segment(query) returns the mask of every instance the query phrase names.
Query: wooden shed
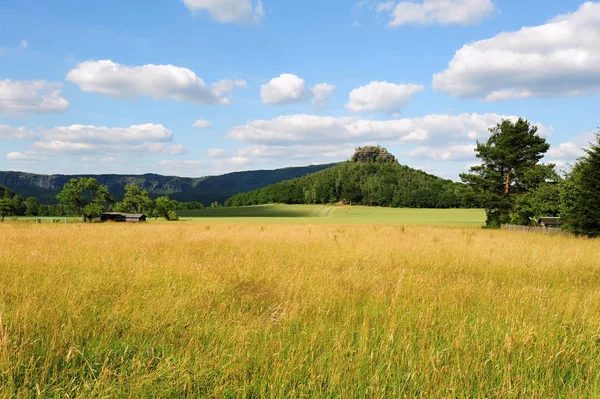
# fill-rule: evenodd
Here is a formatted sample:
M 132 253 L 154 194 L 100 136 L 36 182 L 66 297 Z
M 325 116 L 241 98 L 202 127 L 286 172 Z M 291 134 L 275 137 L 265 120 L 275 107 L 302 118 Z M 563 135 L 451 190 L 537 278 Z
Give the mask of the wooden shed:
M 128 222 L 134 223 L 139 222 L 145 222 L 147 218 L 146 215 L 142 214 L 125 214 L 125 221 Z
M 558 217 L 543 217 L 538 220 L 538 222 L 542 227 L 551 228 L 556 228 L 560 226 L 561 224 L 561 219 Z
M 108 221 L 119 222 L 125 222 L 126 220 L 126 214 L 119 212 L 103 212 L 101 216 L 101 221 L 104 222 Z
M 144 222 L 147 220 L 147 216 L 143 214 L 133 214 L 118 212 L 104 212 L 101 217 L 101 221 L 128 222 L 135 223 L 140 222 Z

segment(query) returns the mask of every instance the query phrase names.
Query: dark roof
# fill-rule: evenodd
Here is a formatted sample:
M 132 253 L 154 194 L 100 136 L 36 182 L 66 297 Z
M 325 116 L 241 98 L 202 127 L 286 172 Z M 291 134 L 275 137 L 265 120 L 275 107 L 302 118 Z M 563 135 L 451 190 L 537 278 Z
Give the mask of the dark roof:
M 541 217 L 538 222 L 541 224 L 548 225 L 557 225 L 561 224 L 561 218 L 559 217 Z
M 125 213 L 117 212 L 103 212 L 102 215 L 126 215 Z
M 128 218 L 139 218 L 144 217 L 147 215 L 141 214 L 125 214 L 125 217 Z

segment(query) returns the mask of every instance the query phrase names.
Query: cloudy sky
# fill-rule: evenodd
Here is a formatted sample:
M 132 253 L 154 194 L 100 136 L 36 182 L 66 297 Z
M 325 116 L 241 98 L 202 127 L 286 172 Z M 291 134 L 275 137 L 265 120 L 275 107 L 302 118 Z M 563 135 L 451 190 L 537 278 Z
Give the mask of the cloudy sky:
M 181 0 L 76 2 L 61 0 L 10 0 L 0 2 L 0 169 L 45 173 L 159 173 L 191 176 L 338 161 L 349 158 L 356 146 L 382 143 L 405 164 L 453 179 L 475 162 L 474 141 L 488 138 L 487 129 L 503 119 L 525 117 L 537 125 L 553 146 L 546 159 L 564 166 L 578 157 L 600 123 L 600 3 L 565 0 L 388 0 Z

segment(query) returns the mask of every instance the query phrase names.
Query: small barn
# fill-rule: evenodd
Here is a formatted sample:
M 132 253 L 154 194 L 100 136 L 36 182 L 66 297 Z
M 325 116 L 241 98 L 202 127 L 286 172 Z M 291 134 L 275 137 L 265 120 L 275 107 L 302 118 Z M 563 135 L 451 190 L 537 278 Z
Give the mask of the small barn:
M 125 222 L 126 218 L 124 213 L 116 212 L 103 212 L 101 216 L 101 221 L 104 222 L 108 221 L 119 222 Z
M 128 222 L 134 223 L 139 222 L 145 222 L 147 218 L 146 215 L 142 214 L 125 214 L 125 221 Z
M 118 212 L 104 212 L 101 216 L 101 221 L 126 222 L 135 223 L 140 222 L 144 222 L 147 220 L 147 216 L 143 214 L 133 214 Z
M 561 219 L 558 217 L 543 217 L 538 220 L 539 225 L 546 228 L 556 228 L 560 227 L 561 223 Z

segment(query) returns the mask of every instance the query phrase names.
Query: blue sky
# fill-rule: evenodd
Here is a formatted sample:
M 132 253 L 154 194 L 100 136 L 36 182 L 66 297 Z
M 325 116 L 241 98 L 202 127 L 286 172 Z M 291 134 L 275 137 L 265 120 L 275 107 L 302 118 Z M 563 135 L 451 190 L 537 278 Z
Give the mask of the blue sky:
M 242 170 L 284 167 L 349 159 L 355 146 L 382 143 L 404 163 L 452 179 L 476 162 L 473 149 L 476 140 L 486 140 L 487 129 L 504 118 L 524 117 L 535 123 L 553 146 L 546 159 L 563 166 L 577 158 L 599 124 L 600 88 L 600 3 L 567 0 L 555 1 L 461 0 L 367 1 L 182 0 L 77 2 L 67 1 L 16 0 L 0 2 L 0 169 L 45 173 L 154 173 L 199 176 Z

